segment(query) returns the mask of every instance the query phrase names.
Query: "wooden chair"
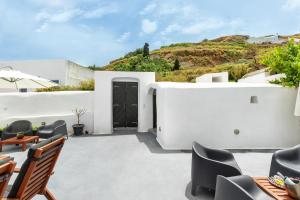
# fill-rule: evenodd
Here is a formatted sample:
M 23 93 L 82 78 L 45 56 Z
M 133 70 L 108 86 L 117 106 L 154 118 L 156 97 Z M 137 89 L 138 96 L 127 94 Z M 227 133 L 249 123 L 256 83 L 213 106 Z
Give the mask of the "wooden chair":
M 19 173 L 10 191 L 6 200 L 28 200 L 32 199 L 36 195 L 43 195 L 49 200 L 55 200 L 55 198 L 47 188 L 47 184 L 50 177 L 53 173 L 54 168 L 57 160 L 65 141 L 64 136 L 58 135 L 43 141 L 39 144 L 35 145 L 29 149 L 27 158 L 20 169 L 14 171 Z
M 14 169 L 16 165 L 16 164 L 12 159 L 11 157 L 5 156 L 0 156 L 0 198 L 2 198 L 4 194 L 8 184 L 10 178 L 13 173 Z

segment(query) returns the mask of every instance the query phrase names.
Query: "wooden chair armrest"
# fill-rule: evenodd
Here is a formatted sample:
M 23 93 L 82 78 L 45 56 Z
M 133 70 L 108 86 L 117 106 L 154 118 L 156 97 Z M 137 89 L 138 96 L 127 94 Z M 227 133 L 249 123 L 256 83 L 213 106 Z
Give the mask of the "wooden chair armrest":
M 14 169 L 14 173 L 20 173 L 20 168 L 16 167 Z

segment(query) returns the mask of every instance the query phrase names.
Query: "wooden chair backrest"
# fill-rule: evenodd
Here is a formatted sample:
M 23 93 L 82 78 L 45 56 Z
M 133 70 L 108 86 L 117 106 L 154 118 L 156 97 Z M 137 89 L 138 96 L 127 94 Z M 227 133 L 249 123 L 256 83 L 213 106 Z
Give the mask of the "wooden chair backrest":
M 11 176 L 13 173 L 14 169 L 16 165 L 15 161 L 9 160 L 7 162 L 1 165 L 0 166 L 0 198 L 2 198 L 4 194 L 6 189 Z M 9 157 L 7 157 L 3 159 L 9 159 Z M 2 159 L 3 158 L 0 158 L 0 162 Z
M 62 148 L 65 140 L 64 137 L 60 137 L 60 138 L 53 141 L 40 148 L 37 148 L 34 153 L 32 159 L 30 159 L 28 167 L 25 175 L 21 182 L 20 186 L 18 189 L 17 196 L 12 198 L 18 198 L 21 200 L 29 200 L 37 194 L 42 194 L 45 189 L 49 179 L 52 173 Z

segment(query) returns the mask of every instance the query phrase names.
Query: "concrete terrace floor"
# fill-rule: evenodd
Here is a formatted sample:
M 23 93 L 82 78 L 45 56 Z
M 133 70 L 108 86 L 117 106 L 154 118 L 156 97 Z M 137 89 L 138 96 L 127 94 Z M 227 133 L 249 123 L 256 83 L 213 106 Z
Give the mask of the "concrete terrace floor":
M 51 177 L 48 187 L 59 200 L 80 200 L 84 199 L 97 200 L 101 199 L 118 200 L 154 200 L 213 199 L 203 194 L 193 198 L 190 194 L 190 179 L 191 153 L 179 151 L 164 151 L 158 144 L 152 134 L 145 133 L 131 134 L 125 134 L 109 135 L 96 137 L 71 137 L 67 140 L 61 155 L 55 169 L 55 174 Z M 234 155 L 244 174 L 259 176 L 267 176 L 268 172 L 272 153 L 235 153 Z M 14 157 L 20 167 L 26 157 L 26 152 L 14 152 L 19 148 L 15 146 L 8 146 L 3 148 L 4 152 Z M 10 184 L 15 180 L 15 174 L 11 179 Z M 39 195 L 36 199 L 46 199 Z

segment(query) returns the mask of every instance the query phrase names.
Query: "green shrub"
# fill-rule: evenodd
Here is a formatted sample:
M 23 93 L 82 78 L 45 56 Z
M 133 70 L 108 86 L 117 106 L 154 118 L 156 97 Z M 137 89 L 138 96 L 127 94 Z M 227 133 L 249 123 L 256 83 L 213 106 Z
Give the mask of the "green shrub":
M 37 89 L 36 92 L 46 92 L 63 91 L 93 91 L 94 89 L 94 81 L 95 80 L 92 79 L 88 80 L 80 82 L 79 86 L 62 86 L 46 88 Z
M 261 59 L 261 63 L 268 67 L 269 70 L 273 73 L 278 74 L 282 73 L 286 75 L 286 77 L 282 78 L 278 81 L 275 82 L 278 83 L 284 86 L 293 87 L 298 87 L 300 80 L 300 44 L 296 44 L 292 39 L 286 46 L 282 47 L 276 47 L 274 50 L 267 53 Z
M 138 55 L 128 59 L 128 62 L 124 63 L 120 63 L 115 66 L 114 69 L 114 70 L 119 71 L 131 71 L 150 72 L 164 72 L 171 71 L 172 69 L 172 65 L 164 59 L 158 58 L 143 57 L 142 55 Z
M 138 55 L 143 54 L 143 49 L 141 48 L 139 48 L 134 51 L 128 53 L 123 57 L 126 58 L 127 58 Z
M 242 78 L 245 75 L 250 72 L 249 65 L 247 64 L 236 64 L 238 65 L 234 65 L 229 69 L 228 73 L 229 71 L 229 78 L 231 81 L 235 81 L 235 82 Z

